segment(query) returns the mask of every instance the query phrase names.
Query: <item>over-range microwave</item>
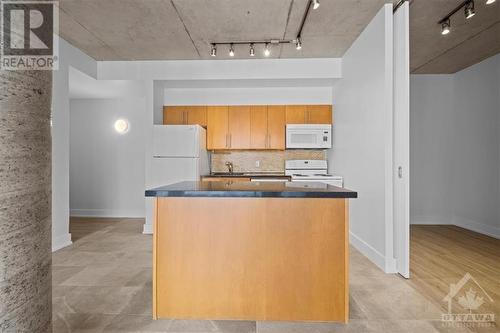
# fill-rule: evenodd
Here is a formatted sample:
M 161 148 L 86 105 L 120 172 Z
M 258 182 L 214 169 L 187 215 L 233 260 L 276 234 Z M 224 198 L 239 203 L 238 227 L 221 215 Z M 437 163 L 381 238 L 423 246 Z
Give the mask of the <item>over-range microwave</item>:
M 301 149 L 327 149 L 332 147 L 331 135 L 333 126 L 324 124 L 288 124 L 286 127 L 286 148 Z

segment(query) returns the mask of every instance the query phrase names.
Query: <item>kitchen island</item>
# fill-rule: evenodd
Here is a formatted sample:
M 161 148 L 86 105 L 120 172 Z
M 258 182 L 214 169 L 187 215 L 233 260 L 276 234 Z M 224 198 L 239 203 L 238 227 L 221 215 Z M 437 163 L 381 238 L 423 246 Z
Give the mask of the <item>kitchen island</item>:
M 357 198 L 357 192 L 319 183 L 269 182 L 183 182 L 146 191 L 146 196 L 155 197 L 153 272 L 153 318 L 272 320 L 303 321 L 331 321 L 348 322 L 348 198 Z

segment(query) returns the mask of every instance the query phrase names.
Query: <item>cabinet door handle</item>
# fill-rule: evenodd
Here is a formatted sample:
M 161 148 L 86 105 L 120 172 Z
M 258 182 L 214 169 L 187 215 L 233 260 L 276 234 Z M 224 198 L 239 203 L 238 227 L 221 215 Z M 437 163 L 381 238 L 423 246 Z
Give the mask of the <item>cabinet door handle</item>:
M 226 140 L 225 147 L 228 148 L 229 148 L 228 139 L 228 134 L 226 134 Z
M 268 137 L 268 141 L 267 148 L 271 148 L 271 136 L 269 133 Z
M 229 148 L 233 147 L 232 146 L 232 134 L 229 134 Z

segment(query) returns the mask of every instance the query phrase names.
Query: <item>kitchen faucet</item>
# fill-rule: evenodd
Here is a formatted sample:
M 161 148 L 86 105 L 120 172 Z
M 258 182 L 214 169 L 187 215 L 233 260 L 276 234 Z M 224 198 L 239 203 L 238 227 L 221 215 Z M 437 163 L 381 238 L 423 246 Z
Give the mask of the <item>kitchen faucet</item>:
M 233 172 L 233 163 L 228 161 L 224 164 L 228 167 L 228 171 L 231 175 Z

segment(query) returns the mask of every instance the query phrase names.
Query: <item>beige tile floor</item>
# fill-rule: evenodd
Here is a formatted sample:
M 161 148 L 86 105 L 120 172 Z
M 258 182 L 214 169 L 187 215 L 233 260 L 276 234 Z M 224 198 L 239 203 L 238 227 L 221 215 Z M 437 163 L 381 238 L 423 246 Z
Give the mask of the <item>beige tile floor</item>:
M 471 332 L 465 328 L 444 328 L 440 320 L 444 305 L 418 290 L 413 284 L 398 276 L 385 274 L 356 250 L 351 249 L 350 286 L 350 324 L 232 321 L 220 321 L 152 320 L 151 310 L 151 256 L 152 240 L 151 236 L 141 234 L 143 219 L 71 219 L 71 229 L 74 245 L 53 253 L 53 332 L 239 332 L 272 333 L 276 332 L 297 333 L 355 332 Z M 484 332 L 493 332 L 496 328 L 488 328 Z

